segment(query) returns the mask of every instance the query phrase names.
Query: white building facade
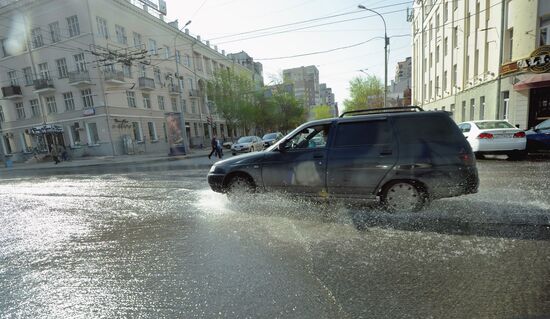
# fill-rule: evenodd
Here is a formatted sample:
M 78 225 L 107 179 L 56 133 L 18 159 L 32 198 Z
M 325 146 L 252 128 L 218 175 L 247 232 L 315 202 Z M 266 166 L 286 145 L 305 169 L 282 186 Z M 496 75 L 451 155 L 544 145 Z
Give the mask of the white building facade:
M 51 144 L 66 145 L 74 156 L 93 155 L 114 155 L 148 153 L 168 154 L 175 145 L 198 146 L 206 143 L 213 134 L 231 136 L 233 132 L 228 132 L 224 120 L 217 115 L 208 100 L 206 84 L 217 68 L 231 68 L 249 74 L 247 69 L 235 63 L 199 39 L 178 30 L 177 23 L 165 23 L 163 14 L 151 14 L 151 8 L 135 6 L 131 1 L 119 0 L 21 0 L 1 2 L 0 19 L 5 27 L 0 32 L 0 76 L 3 98 L 0 102 L 0 153 L 22 160 L 34 151 L 47 152 Z
M 550 66 L 549 46 L 550 42 L 550 0 L 417 0 L 411 17 L 413 36 L 412 104 L 421 106 L 428 110 L 444 110 L 452 112 L 456 122 L 471 120 L 496 119 L 506 119 L 518 127 L 525 128 L 532 126 L 549 117 L 550 95 L 546 93 L 550 85 L 548 73 Z M 536 63 L 538 68 L 528 67 L 529 61 Z

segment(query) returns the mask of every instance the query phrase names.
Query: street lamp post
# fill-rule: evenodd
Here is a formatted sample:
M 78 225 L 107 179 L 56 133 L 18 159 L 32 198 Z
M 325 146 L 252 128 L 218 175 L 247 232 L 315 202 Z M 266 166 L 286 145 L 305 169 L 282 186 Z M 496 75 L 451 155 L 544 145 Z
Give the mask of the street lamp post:
M 389 43 L 389 39 L 387 36 L 387 31 L 386 22 L 382 15 L 376 11 L 368 8 L 362 5 L 358 5 L 358 8 L 372 12 L 378 15 L 382 20 L 384 24 L 385 33 L 384 36 L 385 45 L 384 43 L 385 56 L 385 60 L 384 64 L 385 68 L 384 85 L 384 107 L 387 107 L 387 90 L 388 68 L 388 55 L 387 48 Z
M 190 152 L 187 133 L 187 129 L 185 121 L 184 113 L 183 104 L 181 104 L 183 91 L 182 82 L 179 77 L 180 77 L 179 72 L 179 60 L 181 60 L 181 56 L 179 56 L 177 48 L 176 43 L 177 38 L 180 32 L 192 22 L 190 19 L 186 24 L 177 31 L 174 40 L 174 58 L 176 66 L 176 77 L 178 84 L 178 91 L 179 95 L 178 96 L 180 101 L 181 109 L 180 116 L 183 128 L 182 129 L 182 134 L 185 152 Z

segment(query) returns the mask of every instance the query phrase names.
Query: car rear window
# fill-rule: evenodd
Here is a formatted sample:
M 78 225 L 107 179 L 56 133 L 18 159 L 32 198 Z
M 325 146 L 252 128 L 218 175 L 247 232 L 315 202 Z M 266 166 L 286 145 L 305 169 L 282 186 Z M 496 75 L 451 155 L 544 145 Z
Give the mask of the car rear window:
M 464 138 L 457 126 L 448 116 L 403 116 L 394 118 L 394 128 L 399 138 L 401 144 L 412 144 L 428 142 L 435 143 L 463 142 Z
M 391 130 L 387 121 L 383 120 L 384 121 L 368 121 L 360 122 L 342 123 L 338 124 L 335 143 L 335 147 L 358 146 L 364 145 L 387 144 L 391 142 Z
M 484 122 L 479 122 L 473 123 L 480 129 L 494 129 L 511 128 L 515 128 L 514 126 L 509 123 L 505 121 L 488 121 Z

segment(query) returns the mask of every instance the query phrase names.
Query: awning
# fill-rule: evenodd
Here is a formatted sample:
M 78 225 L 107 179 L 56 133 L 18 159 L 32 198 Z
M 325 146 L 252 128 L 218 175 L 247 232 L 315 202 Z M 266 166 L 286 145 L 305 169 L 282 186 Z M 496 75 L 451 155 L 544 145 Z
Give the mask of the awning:
M 56 125 L 41 125 L 43 126 L 39 126 L 31 128 L 30 133 L 31 134 L 38 135 L 43 134 L 58 133 L 62 133 L 64 132 L 63 127 Z
M 525 90 L 533 88 L 550 87 L 550 73 L 542 73 L 540 74 L 536 74 L 532 75 L 526 79 L 514 84 L 514 89 L 517 91 Z

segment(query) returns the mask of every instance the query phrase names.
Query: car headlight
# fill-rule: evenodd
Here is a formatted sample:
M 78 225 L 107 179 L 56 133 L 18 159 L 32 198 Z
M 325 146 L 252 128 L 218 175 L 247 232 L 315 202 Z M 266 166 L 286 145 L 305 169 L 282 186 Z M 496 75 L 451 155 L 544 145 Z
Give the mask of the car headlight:
M 210 169 L 209 173 L 212 173 L 216 170 L 216 166 L 214 165 L 212 165 Z

